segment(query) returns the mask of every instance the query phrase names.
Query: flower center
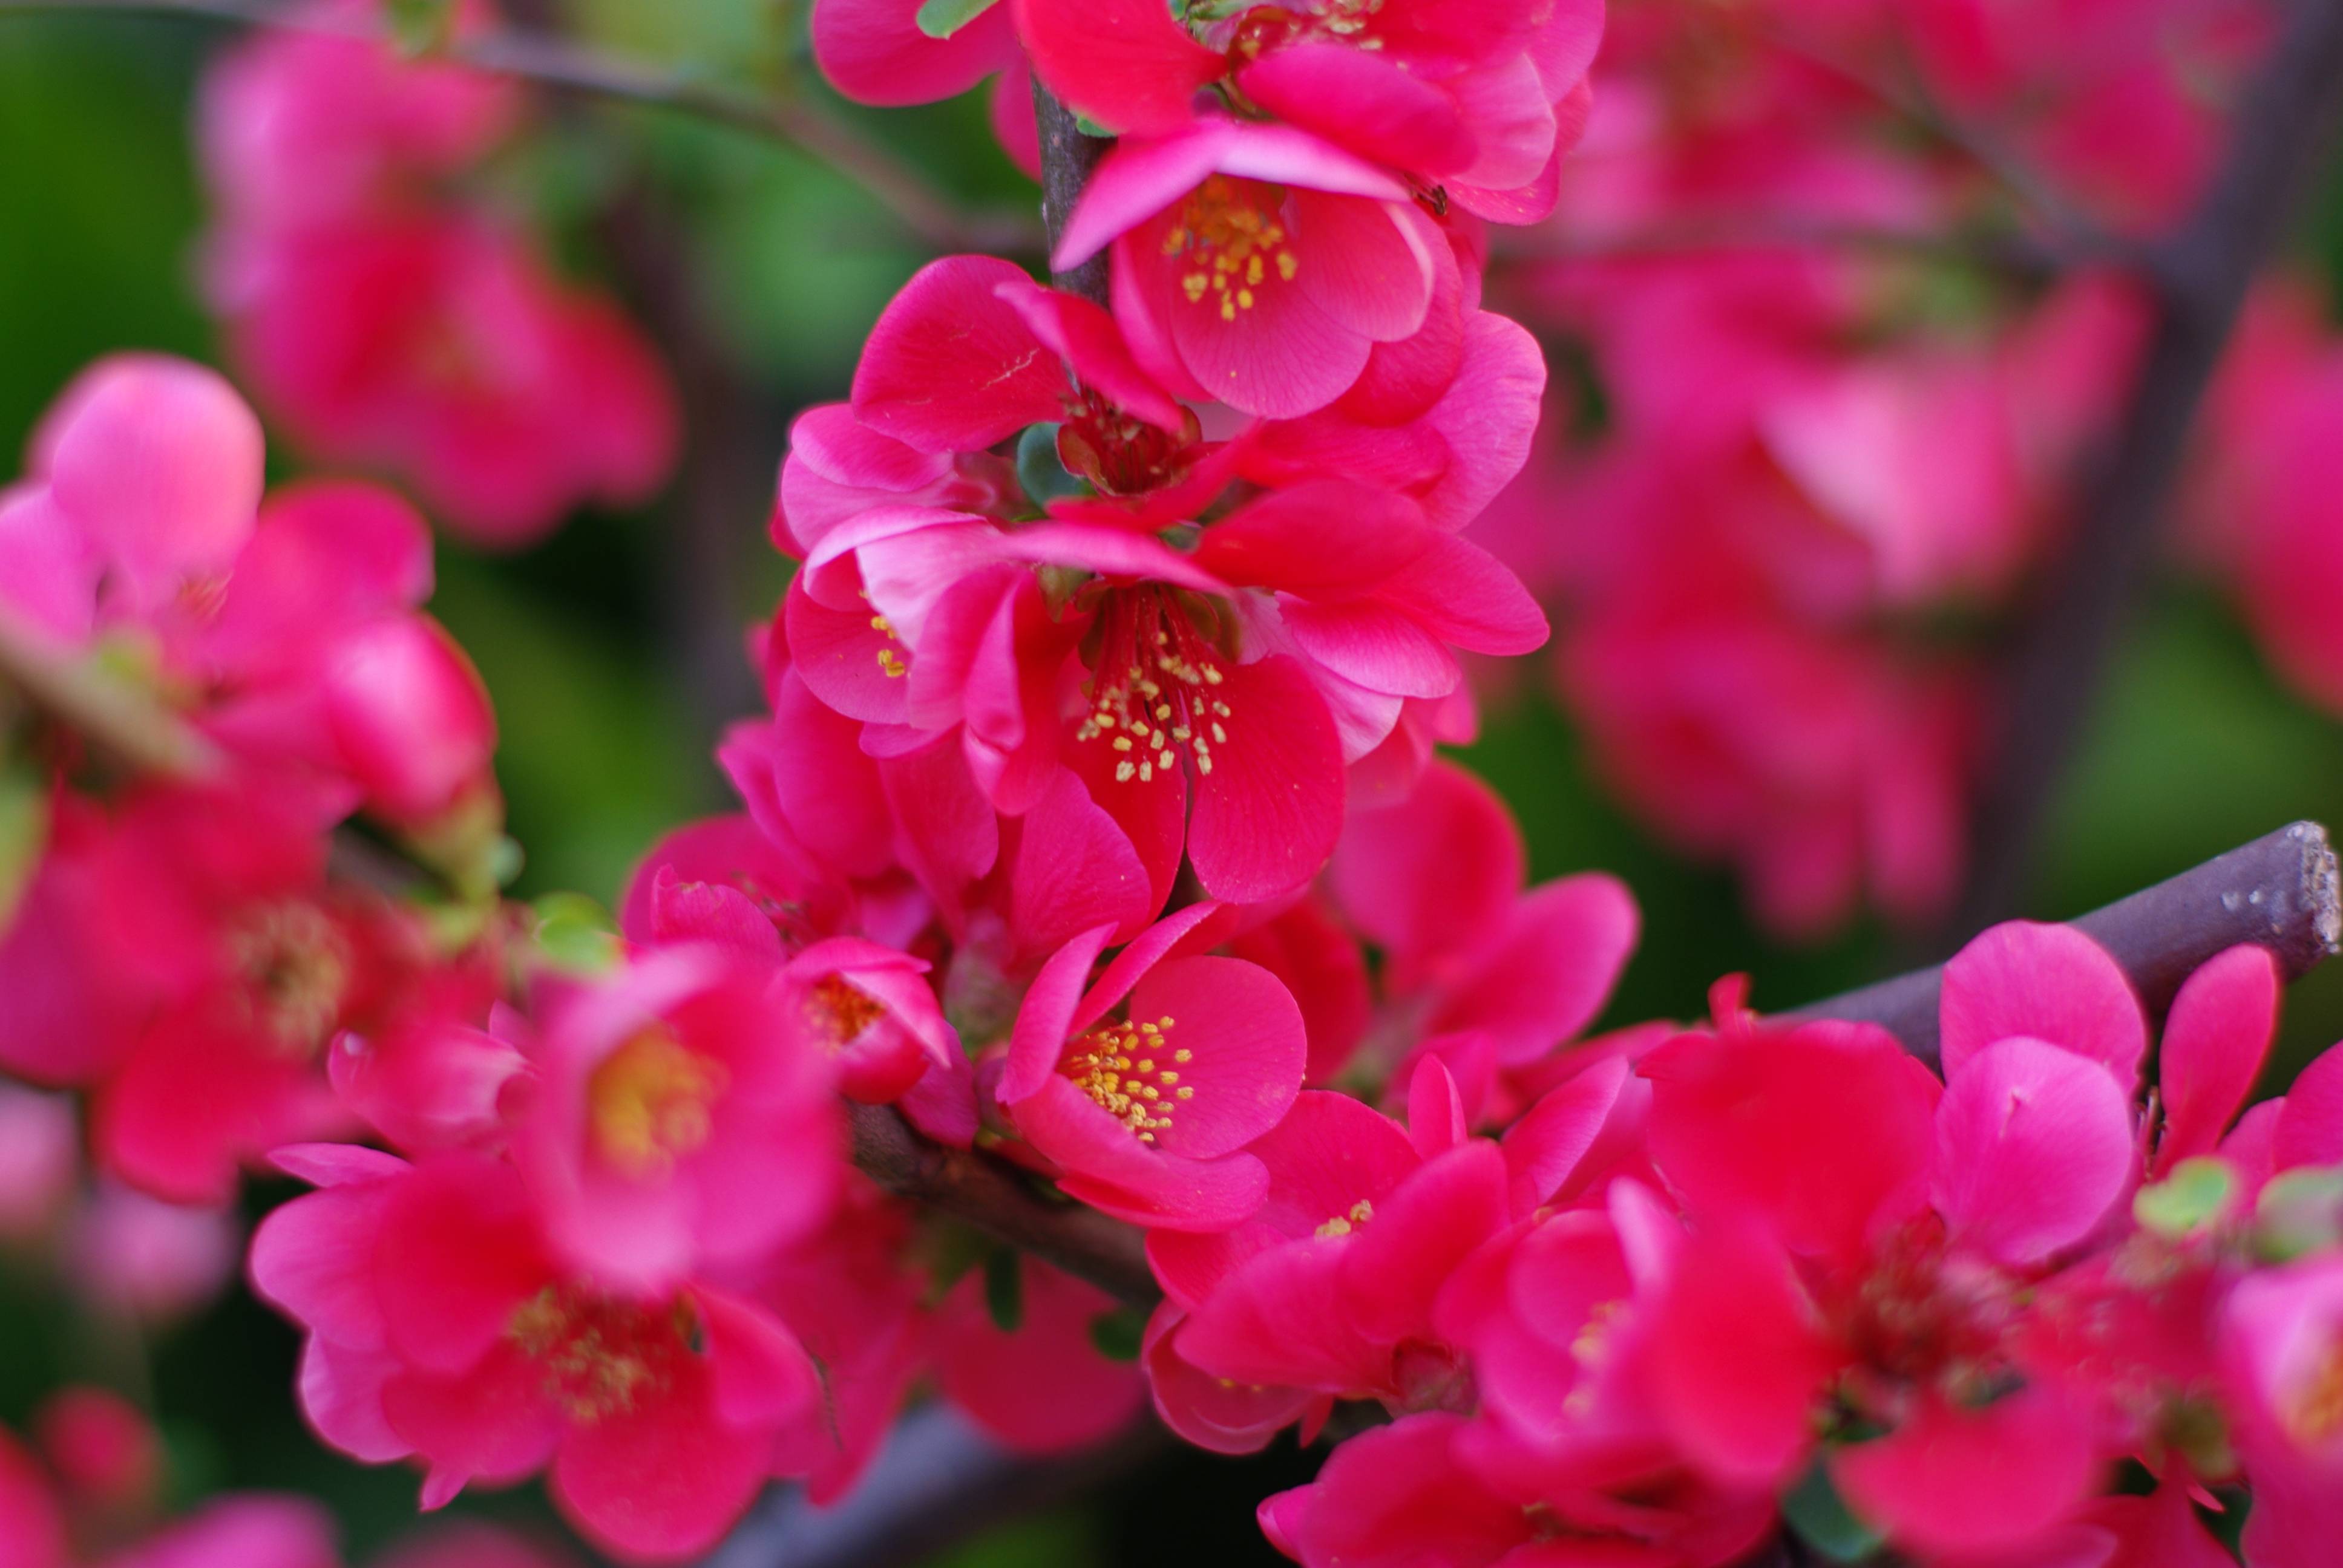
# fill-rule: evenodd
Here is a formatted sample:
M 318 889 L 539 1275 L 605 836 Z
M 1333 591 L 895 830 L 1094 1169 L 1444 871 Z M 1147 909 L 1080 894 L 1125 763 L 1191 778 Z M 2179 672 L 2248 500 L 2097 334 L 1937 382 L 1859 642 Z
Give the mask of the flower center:
M 1099 1026 L 1073 1040 L 1061 1064 L 1061 1070 L 1101 1108 L 1120 1121 L 1144 1143 L 1155 1144 L 1158 1133 L 1170 1127 L 1178 1104 L 1194 1098 L 1194 1087 L 1182 1084 L 1179 1069 L 1193 1059 L 1191 1050 L 1171 1048 L 1168 1038 L 1175 1020 L 1167 1015 L 1151 1022 L 1122 1022 Z
M 1276 187 L 1217 174 L 1208 176 L 1189 197 L 1162 244 L 1163 256 L 1182 259 L 1180 285 L 1192 304 L 1215 307 L 1223 321 L 1235 321 L 1238 312 L 1254 307 L 1260 292 L 1272 280 L 1291 282 L 1300 263 L 1279 214 L 1281 200 Z
M 729 1075 L 722 1065 L 685 1048 L 666 1030 L 656 1026 L 635 1036 L 597 1067 L 588 1081 L 587 1094 L 592 1141 L 606 1161 L 632 1178 L 664 1173 L 677 1159 L 699 1150 L 707 1141 L 711 1129 L 711 1106 L 728 1088 Z
M 835 1052 L 853 1041 L 885 1013 L 885 1006 L 836 973 L 822 976 L 810 989 L 805 1005 L 806 1014 L 817 1035 Z
M 332 918 L 317 905 L 305 900 L 287 900 L 253 909 L 227 936 L 233 962 L 260 1026 L 285 1054 L 304 1058 L 315 1050 L 333 1030 L 349 989 L 352 965 L 347 940 Z
M 1214 747 L 1227 744 L 1231 707 L 1218 693 L 1225 679 L 1217 652 L 1161 588 L 1146 588 L 1111 594 L 1101 610 L 1101 644 L 1091 683 L 1091 708 L 1076 732 L 1079 740 L 1103 739 L 1119 756 L 1114 774 L 1118 781 L 1151 781 L 1159 771 L 1170 774 L 1184 751 L 1193 761 L 1200 777 L 1212 774 Z
M 1339 1214 L 1321 1223 L 1313 1232 L 1318 1238 L 1327 1239 L 1349 1234 L 1366 1224 L 1373 1218 L 1372 1201 L 1362 1199 L 1342 1214 Z
M 1128 496 L 1160 488 L 1182 477 L 1192 466 L 1194 445 L 1202 438 L 1198 420 L 1190 413 L 1185 430 L 1177 437 L 1131 416 L 1093 389 L 1084 387 L 1066 399 L 1066 417 L 1059 437 L 1059 453 L 1068 470 L 1108 495 Z
M 508 1337 L 541 1369 L 547 1392 L 574 1422 L 589 1422 L 631 1412 L 642 1401 L 667 1387 L 681 1356 L 690 1353 L 699 1337 L 697 1314 L 684 1298 L 658 1305 L 605 1299 L 567 1283 L 547 1287 L 515 1312 L 507 1327 Z

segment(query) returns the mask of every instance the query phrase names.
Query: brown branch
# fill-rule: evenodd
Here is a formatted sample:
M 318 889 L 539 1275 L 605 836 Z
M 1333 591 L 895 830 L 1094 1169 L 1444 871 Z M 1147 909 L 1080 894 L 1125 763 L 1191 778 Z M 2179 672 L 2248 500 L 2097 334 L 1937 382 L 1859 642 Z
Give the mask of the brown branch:
M 2152 1011 L 2160 1015 L 2188 972 L 2234 944 L 2259 943 L 2271 948 L 2289 980 L 2336 953 L 2343 940 L 2343 886 L 2325 828 L 2300 821 L 2071 922 L 2107 947 Z M 1050 1199 L 1028 1177 L 996 1158 L 940 1149 L 916 1135 L 890 1109 L 853 1107 L 856 1164 L 890 1191 L 954 1215 L 1135 1303 L 1151 1302 L 1158 1293 L 1145 1266 L 1141 1231 L 1089 1209 Z M 1941 970 L 1930 968 L 1781 1014 L 1792 1020 L 1844 1019 L 1879 1023 L 1924 1060 L 1936 1058 Z
M 918 1135 L 891 1107 L 849 1105 L 854 1163 L 889 1192 L 960 1219 L 1133 1304 L 1151 1305 L 1160 1294 L 1147 1265 L 1140 1230 L 1043 1190 L 1036 1179 L 994 1155 L 944 1148 Z
M 599 52 L 549 34 L 508 28 L 452 40 L 434 51 L 434 57 L 524 80 L 556 91 L 678 112 L 793 145 L 840 172 L 878 201 L 911 234 L 937 251 L 1031 251 L 1037 238 L 1031 223 L 1012 216 L 964 213 L 917 169 L 862 136 L 824 105 L 806 98 L 771 98 L 742 93 Z M 387 30 L 362 18 L 282 4 L 282 0 L 0 0 L 0 14 L 112 12 L 183 16 L 387 42 Z
M 2157 317 L 2142 370 L 2075 528 L 2010 652 L 2003 680 L 2001 748 L 1975 804 L 1972 873 L 1946 935 L 1956 940 L 2016 909 L 2049 799 L 2102 684 L 2124 621 L 2146 581 L 2191 427 L 2256 272 L 2278 242 L 2329 136 L 2343 66 L 2343 0 L 2296 0 L 2284 32 L 2243 96 L 2225 161 L 2188 220 L 2149 251 L 2146 273 L 2157 294 Z
M 2338 894 L 2338 860 L 2322 825 L 2298 822 L 2070 922 L 2105 946 L 2130 979 L 2152 1014 L 2161 1015 L 2187 975 L 2207 960 L 2235 945 L 2257 942 L 2272 950 L 2287 980 L 2293 980 L 2337 952 L 2343 939 L 2343 894 Z M 1938 1044 L 1938 1003 L 1943 970 L 1934 968 L 1907 974 L 1786 1013 L 1790 1019 L 1846 1019 L 1880 1023 L 1924 1060 L 1936 1060 Z
M 1032 85 L 1042 168 L 1042 219 L 1050 245 L 1053 252 L 1089 179 L 1112 144 L 1110 140 L 1084 134 L 1075 115 L 1049 93 L 1037 75 Z M 1056 286 L 1104 305 L 1109 298 L 1109 258 L 1103 250 L 1070 271 L 1052 274 Z

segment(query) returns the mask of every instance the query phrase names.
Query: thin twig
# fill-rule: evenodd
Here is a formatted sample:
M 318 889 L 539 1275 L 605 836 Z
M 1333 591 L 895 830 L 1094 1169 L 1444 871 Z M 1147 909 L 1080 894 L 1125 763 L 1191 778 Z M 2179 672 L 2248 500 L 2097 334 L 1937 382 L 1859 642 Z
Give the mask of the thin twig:
M 936 250 L 1031 251 L 1039 238 L 1031 224 L 1016 216 L 965 214 L 921 173 L 866 138 L 824 105 L 803 97 L 771 98 L 743 93 L 606 54 L 549 34 L 508 28 L 453 39 L 433 52 L 435 57 L 581 95 L 678 112 L 789 143 L 831 166 L 878 200 L 909 232 Z M 388 32 L 361 16 L 282 4 L 280 0 L 0 0 L 0 14 L 109 12 L 184 16 L 388 43 Z
M 2297 0 L 2283 33 L 2243 95 L 2226 158 L 2189 218 L 2150 250 L 2147 276 L 2156 294 L 2156 318 L 2146 357 L 2109 448 L 2079 508 L 2077 524 L 2011 648 L 2004 676 L 1999 751 L 1976 799 L 1971 876 L 1946 933 L 1947 945 L 2016 908 L 2048 802 L 2105 678 L 2121 627 L 2146 581 L 2190 430 L 2255 274 L 2276 246 L 2328 141 L 2343 74 L 2343 0 Z
M 151 697 L 88 657 L 58 649 L 21 624 L 5 606 L 0 604 L 0 686 L 15 688 L 31 706 L 77 734 L 94 747 L 137 771 L 181 779 L 199 779 L 217 770 L 221 759 L 208 739 Z

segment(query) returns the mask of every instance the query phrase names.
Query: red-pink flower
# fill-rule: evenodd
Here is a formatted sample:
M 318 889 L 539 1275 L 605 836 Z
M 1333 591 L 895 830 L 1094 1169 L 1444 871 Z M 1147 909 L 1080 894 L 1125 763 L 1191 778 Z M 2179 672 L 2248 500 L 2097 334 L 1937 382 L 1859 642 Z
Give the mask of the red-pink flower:
M 442 1156 L 416 1165 L 364 1149 L 316 1147 L 285 1152 L 282 1162 L 322 1185 L 271 1214 L 256 1237 L 251 1266 L 256 1288 L 308 1332 L 300 1384 L 303 1405 L 318 1434 L 354 1457 L 376 1462 L 413 1456 L 426 1465 L 425 1506 L 441 1506 L 471 1481 L 507 1484 L 549 1465 L 553 1496 L 572 1521 L 601 1546 L 632 1560 L 677 1560 L 707 1549 L 740 1513 L 770 1472 L 777 1435 L 819 1402 L 819 1374 L 799 1342 L 769 1314 L 742 1299 L 696 1281 L 648 1295 L 616 1294 L 558 1261 L 518 1174 L 509 1166 L 473 1156 Z
M 1589 97 L 1584 78 L 1603 30 L 1600 3 L 1422 0 L 1250 6 L 1185 24 L 1147 0 L 1115 0 L 1086 6 L 1074 0 L 1014 0 L 1018 28 L 1042 82 L 1071 106 L 1120 133 L 1157 136 L 1178 132 L 1192 119 L 1197 91 L 1226 76 L 1233 96 L 1363 157 L 1400 171 L 1480 216 L 1505 222 L 1534 222 L 1554 206 L 1557 162 L 1584 127 Z
M 1654 1085 L 1649 1146 L 1698 1228 L 1654 1318 L 1651 1362 L 1655 1408 L 1691 1460 L 1732 1483 L 1775 1487 L 1794 1477 L 1813 1448 L 1818 1402 L 1835 1384 L 1885 1433 L 1834 1451 L 1831 1470 L 1857 1512 L 1916 1551 L 1960 1558 L 2011 1550 L 2072 1518 L 2112 1453 L 2087 1388 L 2029 1364 L 2010 1327 L 2045 1270 L 2095 1237 L 2129 1186 L 2137 1160 L 2129 1092 L 2146 1041 L 2137 1004 L 2110 959 L 2070 930 L 2020 925 L 1989 930 L 1947 967 L 1943 1008 L 1944 1086 L 1877 1029 L 1846 1024 L 1765 1025 L 1732 1013 L 1733 993 L 1721 992 L 1718 1032 L 1684 1036 L 1644 1059 Z
M 1137 1417 L 1145 1401 L 1144 1382 L 1137 1366 L 1108 1358 L 1093 1341 L 1092 1325 L 1119 1306 L 1105 1292 L 1029 1257 L 1013 1263 L 1019 1273 L 1017 1321 L 1007 1331 L 995 1320 L 986 1299 L 987 1280 L 977 1271 L 966 1275 L 938 1308 L 933 1337 L 938 1382 L 945 1397 L 1011 1450 L 1035 1453 L 1073 1449 L 1112 1436 Z
M 1354 156 L 1293 127 L 1212 118 L 1154 141 L 1126 140 L 1101 164 L 1068 225 L 1052 263 L 1065 268 L 1112 245 L 1115 311 L 1141 364 L 1176 391 L 1212 397 L 1254 415 L 1290 418 L 1322 407 L 1350 389 L 1366 368 L 1374 345 L 1408 339 L 1423 328 L 1433 302 L 1438 229 L 1413 210 L 1404 185 Z
M 1093 981 L 1091 972 L 1112 931 L 1101 926 L 1073 939 L 1044 965 L 1020 1010 L 996 1093 L 1015 1131 L 1054 1167 L 1061 1189 L 1093 1206 L 1139 1223 L 1167 1229 L 1223 1231 L 1258 1210 L 1266 1190 L 1266 1170 L 1245 1148 L 1279 1123 L 1300 1089 L 1306 1051 L 1302 1019 L 1291 997 L 1268 971 L 1236 959 L 1172 955 L 1214 907 L 1200 904 L 1159 922 L 1125 947 Z
M 2255 1498 L 2243 1541 L 2247 1561 L 2259 1568 L 2308 1568 L 2330 1553 L 2343 1524 L 2343 1260 L 2328 1252 L 2252 1274 L 2236 1284 L 2222 1313 L 2218 1340 L 2236 1432 Z
M 568 1266 L 616 1290 L 641 1294 L 673 1288 L 686 1277 L 746 1260 L 819 1228 L 834 1194 L 840 1144 L 833 1084 L 815 1018 L 775 990 L 768 973 L 712 949 L 679 945 L 635 958 L 611 977 L 580 986 L 550 988 L 528 1053 L 537 1070 L 513 1137 L 514 1156 L 540 1210 L 546 1238 Z
M 239 370 L 298 445 L 328 460 L 378 467 L 409 477 L 427 505 L 471 537 L 491 546 L 517 547 L 539 538 L 582 502 L 628 506 L 646 499 L 666 478 L 679 445 L 679 414 L 662 367 L 610 301 L 557 280 L 514 235 L 489 221 L 462 216 L 384 216 L 319 230 L 231 232 L 216 244 L 206 281 Z

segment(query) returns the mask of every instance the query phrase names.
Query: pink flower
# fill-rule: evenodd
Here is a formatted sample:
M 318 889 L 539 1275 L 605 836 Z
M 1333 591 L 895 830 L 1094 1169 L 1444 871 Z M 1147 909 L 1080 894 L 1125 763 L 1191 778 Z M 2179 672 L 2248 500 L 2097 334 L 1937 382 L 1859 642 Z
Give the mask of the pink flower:
M 581 502 L 628 506 L 649 498 L 671 469 L 679 437 L 673 390 L 649 349 L 608 300 L 557 281 L 513 235 L 483 219 L 429 215 L 376 216 L 320 230 L 229 232 L 214 249 L 208 286 L 240 372 L 299 446 L 333 461 L 378 466 L 408 477 L 427 505 L 479 543 L 510 548 L 540 538 Z
M 33 1416 L 33 1431 L 64 1488 L 78 1501 L 120 1513 L 134 1513 L 154 1504 L 164 1475 L 162 1438 L 151 1421 L 136 1406 L 112 1392 L 87 1386 L 69 1386 L 48 1397 Z
M 1348 391 L 1365 369 L 1374 345 L 1408 339 L 1423 328 L 1433 302 L 1437 237 L 1412 209 L 1405 186 L 1355 157 L 1296 128 L 1214 118 L 1152 141 L 1125 140 L 1101 165 L 1068 226 L 1052 264 L 1068 266 L 1114 245 L 1115 312 L 1142 364 L 1173 389 L 1208 396 L 1252 414 L 1290 418 L 1323 407 Z
M 240 1225 L 227 1210 L 169 1204 L 112 1182 L 100 1182 L 71 1217 L 63 1244 L 65 1271 L 80 1296 L 103 1309 L 161 1324 L 176 1321 L 215 1301 L 233 1281 L 240 1242 Z
M 1584 127 L 1589 95 L 1584 80 L 1603 31 L 1602 6 L 1587 3 L 1459 5 L 1442 0 L 1395 0 L 1375 6 L 1252 6 L 1190 28 L 1142 0 L 1084 7 L 1069 0 L 1014 0 L 1018 28 L 1043 82 L 1072 106 L 1120 132 L 1152 136 L 1177 133 L 1191 121 L 1197 91 L 1226 75 L 1235 96 L 1369 160 L 1403 171 L 1423 186 L 1440 188 L 1467 210 L 1501 222 L 1530 222 L 1545 216 L 1554 204 L 1555 164 Z
M 643 1294 L 669 1289 L 716 1264 L 740 1261 L 820 1227 L 832 1197 L 840 1143 L 832 1082 L 811 1018 L 774 993 L 767 975 L 709 949 L 680 946 L 638 957 L 613 976 L 548 996 L 529 1050 L 537 1077 L 513 1135 L 514 1157 L 541 1210 L 546 1239 L 569 1267 L 616 1290 Z
M 441 1506 L 472 1480 L 508 1484 L 549 1464 L 552 1493 L 567 1515 L 598 1544 L 631 1560 L 677 1560 L 706 1550 L 743 1511 L 769 1473 L 777 1435 L 819 1401 L 819 1374 L 796 1338 L 760 1308 L 699 1282 L 649 1295 L 614 1294 L 558 1261 L 516 1171 L 474 1156 L 441 1156 L 416 1165 L 369 1150 L 317 1147 L 286 1151 L 284 1164 L 321 1182 L 321 1190 L 277 1210 L 256 1235 L 251 1268 L 256 1289 L 308 1332 L 301 1381 L 302 1404 L 321 1437 L 356 1457 L 375 1463 L 414 1455 L 427 1467 L 424 1505 Z
M 1403 801 L 1353 814 L 1328 876 L 1328 888 L 1354 926 L 1384 954 L 1382 980 L 1387 1005 L 1408 1020 L 1407 1042 L 1476 1037 L 1494 1069 L 1518 1069 L 1553 1051 L 1582 1030 L 1602 1009 L 1638 937 L 1639 918 L 1632 898 L 1614 878 L 1588 872 L 1524 890 L 1526 854 L 1517 825 L 1490 788 L 1453 764 L 1433 760 Z M 1468 1112 L 1478 1120 L 1492 1087 L 1487 1073 L 1463 1077 Z
M 1116 1434 L 1137 1417 L 1145 1401 L 1144 1382 L 1135 1365 L 1109 1359 L 1093 1342 L 1092 1325 L 1119 1304 L 1097 1288 L 1025 1256 L 1012 1265 L 1019 1271 L 1019 1320 L 1007 1332 L 995 1321 L 985 1299 L 987 1282 L 978 1271 L 966 1275 L 939 1308 L 934 1333 L 938 1379 L 945 1397 L 988 1432 L 1016 1452 L 1043 1453 L 1081 1447 Z
M 79 1127 L 72 1103 L 67 1098 L 0 1082 L 0 1242 L 33 1241 L 46 1233 L 65 1211 L 78 1179 L 80 1161 Z
M 1290 996 L 1267 971 L 1239 960 L 1171 955 L 1215 907 L 1200 904 L 1159 922 L 1121 950 L 1093 983 L 1089 977 L 1111 931 L 1101 926 L 1073 939 L 1044 965 L 1019 1011 L 996 1095 L 1017 1131 L 1056 1169 L 1061 1189 L 1097 1208 L 1140 1223 L 1168 1230 L 1225 1230 L 1260 1207 L 1268 1178 L 1261 1161 L 1242 1150 L 1279 1123 L 1299 1091 L 1307 1050 L 1301 1018 Z
M 2066 929 L 2007 925 L 1987 932 L 1947 967 L 1943 1007 L 1944 1087 L 1881 1031 L 1862 1025 L 1768 1026 L 1732 1014 L 1733 994 L 1720 991 L 1718 1033 L 1684 1035 L 1649 1056 L 1652 1157 L 1699 1227 L 1654 1316 L 1651 1367 L 1655 1407 L 1687 1456 L 1720 1481 L 1777 1487 L 1805 1463 L 1824 1390 L 1846 1387 L 1885 1434 L 1834 1451 L 1831 1471 L 1858 1513 L 1921 1553 L 1982 1557 L 2017 1547 L 2073 1516 L 2110 1456 L 2086 1388 L 2035 1375 L 2009 1326 L 2046 1268 L 2096 1235 L 2130 1184 L 2137 1160 L 2128 1086 L 2146 1040 L 2136 1000 L 2106 955 Z M 1976 1392 L 1987 1384 L 2016 1391 L 1980 1408 Z

